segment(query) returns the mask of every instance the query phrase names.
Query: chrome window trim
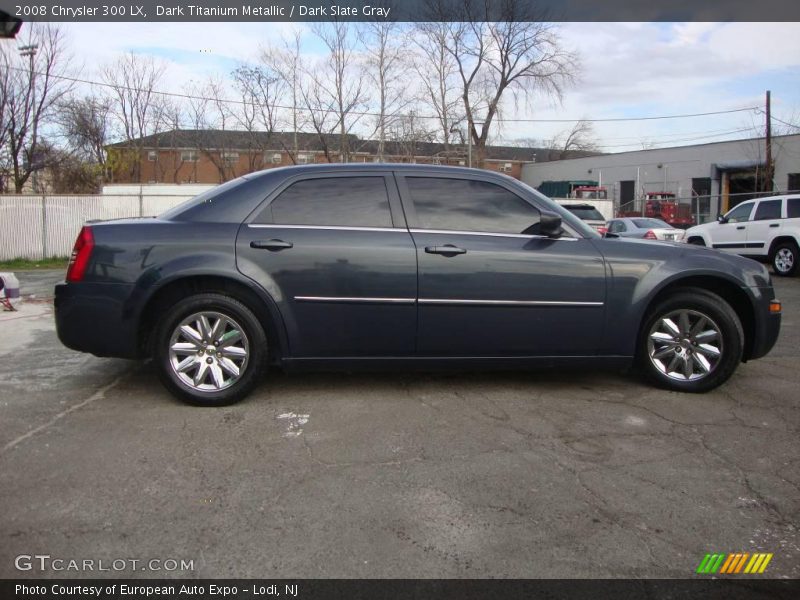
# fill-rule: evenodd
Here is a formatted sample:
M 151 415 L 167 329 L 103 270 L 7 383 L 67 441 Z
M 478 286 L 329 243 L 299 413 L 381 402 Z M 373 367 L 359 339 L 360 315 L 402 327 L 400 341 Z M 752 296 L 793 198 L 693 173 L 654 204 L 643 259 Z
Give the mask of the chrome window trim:
M 281 229 L 297 229 L 320 230 L 349 231 L 393 232 L 401 232 L 408 233 L 408 230 L 404 228 L 360 227 L 356 226 L 334 226 L 312 225 L 298 225 L 260 224 L 248 224 L 248 228 Z
M 426 229 L 418 228 L 413 228 L 409 230 L 411 233 L 430 234 L 461 235 L 473 235 L 491 237 L 520 238 L 525 239 L 545 239 L 557 241 L 576 241 L 580 238 L 574 237 L 551 238 L 547 236 L 531 234 L 517 234 L 490 232 L 447 230 Z

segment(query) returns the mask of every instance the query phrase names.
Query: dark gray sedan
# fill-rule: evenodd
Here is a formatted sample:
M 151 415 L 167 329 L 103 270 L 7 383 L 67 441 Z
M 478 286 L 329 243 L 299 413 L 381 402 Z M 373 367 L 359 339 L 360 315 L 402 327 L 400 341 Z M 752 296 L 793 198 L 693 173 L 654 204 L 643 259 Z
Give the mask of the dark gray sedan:
M 630 218 L 618 218 L 611 220 L 606 224 L 607 232 L 622 237 L 638 238 L 651 240 L 672 241 L 681 241 L 685 235 L 685 231 L 673 227 L 662 220 L 653 218 L 637 217 Z
M 780 310 L 766 268 L 755 261 L 702 248 L 602 238 L 572 214 L 520 182 L 500 174 L 470 169 L 408 165 L 364 165 L 342 164 L 279 168 L 250 174 L 217 187 L 157 217 L 86 224 L 78 236 L 64 283 L 56 286 L 55 309 L 58 337 L 70 348 L 103 356 L 134 358 L 153 357 L 165 386 L 180 398 L 199 405 L 224 405 L 244 397 L 262 378 L 268 364 L 297 369 L 380 367 L 547 368 L 559 366 L 620 368 L 635 362 L 656 384 L 687 392 L 706 392 L 727 380 L 740 362 L 764 356 L 774 345 L 780 328 Z

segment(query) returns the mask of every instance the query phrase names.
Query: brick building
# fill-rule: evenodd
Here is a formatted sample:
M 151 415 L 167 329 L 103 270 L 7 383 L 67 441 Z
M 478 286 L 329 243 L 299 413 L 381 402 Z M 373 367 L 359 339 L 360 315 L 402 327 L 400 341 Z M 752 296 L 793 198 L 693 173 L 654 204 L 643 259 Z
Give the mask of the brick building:
M 173 130 L 130 141 L 113 144 L 107 147 L 110 179 L 115 183 L 220 183 L 253 171 L 295 164 L 341 162 L 339 135 L 320 136 L 311 133 L 230 131 L 226 130 Z M 467 149 L 465 145 L 445 145 L 440 143 L 387 141 L 384 145 L 383 162 L 453 165 L 467 165 Z M 595 153 L 572 151 L 564 153 L 557 150 L 506 146 L 488 146 L 483 168 L 505 173 L 519 180 L 523 164 L 591 155 Z M 347 138 L 350 162 L 379 162 L 379 141 L 363 140 L 350 134 Z M 473 166 L 476 158 L 473 153 Z

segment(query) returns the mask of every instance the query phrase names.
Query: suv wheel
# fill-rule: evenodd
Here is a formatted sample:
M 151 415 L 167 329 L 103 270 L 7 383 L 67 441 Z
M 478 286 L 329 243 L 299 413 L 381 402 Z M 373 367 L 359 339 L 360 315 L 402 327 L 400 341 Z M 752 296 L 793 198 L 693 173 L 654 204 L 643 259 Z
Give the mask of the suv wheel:
M 161 379 L 169 391 L 182 400 L 200 406 L 222 406 L 234 403 L 246 396 L 257 384 L 267 358 L 267 341 L 263 328 L 253 313 L 238 300 L 217 293 L 204 293 L 189 297 L 177 303 L 158 323 L 155 341 L 155 358 Z
M 779 242 L 773 249 L 770 257 L 770 261 L 776 274 L 780 276 L 790 276 L 796 273 L 798 262 L 798 245 L 791 241 Z
M 656 306 L 644 321 L 640 334 L 637 357 L 640 367 L 650 379 L 663 387 L 683 392 L 706 392 L 724 383 L 733 373 L 741 361 L 744 341 L 743 331 L 739 318 L 727 302 L 715 294 L 702 290 L 693 289 L 675 293 Z

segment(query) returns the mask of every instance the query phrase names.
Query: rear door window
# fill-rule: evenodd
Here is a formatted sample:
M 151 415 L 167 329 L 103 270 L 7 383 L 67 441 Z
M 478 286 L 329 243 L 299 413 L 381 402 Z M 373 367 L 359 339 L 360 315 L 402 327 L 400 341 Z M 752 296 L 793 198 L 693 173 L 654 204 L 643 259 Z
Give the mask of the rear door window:
M 539 222 L 540 216 L 539 210 L 515 194 L 496 184 L 474 180 L 427 177 L 406 177 L 405 181 L 413 203 L 417 218 L 415 227 L 434 230 L 518 234 Z
M 782 199 L 777 199 L 775 200 L 764 200 L 759 202 L 756 211 L 754 221 L 780 219 L 781 217 L 781 213 Z
M 800 218 L 800 198 L 788 198 L 787 201 L 787 218 Z
M 260 214 L 253 222 L 263 224 L 389 228 L 393 226 L 387 190 L 383 176 L 355 176 L 349 177 L 315 178 L 295 182 L 282 192 Z

